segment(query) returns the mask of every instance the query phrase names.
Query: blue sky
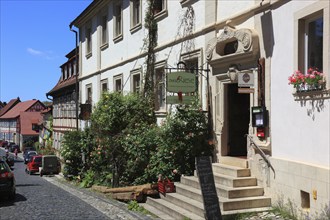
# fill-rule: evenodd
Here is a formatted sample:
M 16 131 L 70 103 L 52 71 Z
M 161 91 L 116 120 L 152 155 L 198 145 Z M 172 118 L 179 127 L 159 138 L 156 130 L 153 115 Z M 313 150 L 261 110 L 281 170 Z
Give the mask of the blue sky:
M 70 31 L 69 25 L 93 0 L 35 0 L 31 1 L 21 0 L 0 0 L 1 17 L 0 22 L 1 34 L 0 39 L 1 43 L 0 52 L 1 65 L 0 80 L 0 101 L 7 102 L 14 98 L 19 97 L 23 101 L 34 99 L 38 99 L 41 101 L 48 101 L 45 94 L 55 86 L 60 76 L 60 66 L 67 60 L 65 55 L 75 48 L 75 33 Z

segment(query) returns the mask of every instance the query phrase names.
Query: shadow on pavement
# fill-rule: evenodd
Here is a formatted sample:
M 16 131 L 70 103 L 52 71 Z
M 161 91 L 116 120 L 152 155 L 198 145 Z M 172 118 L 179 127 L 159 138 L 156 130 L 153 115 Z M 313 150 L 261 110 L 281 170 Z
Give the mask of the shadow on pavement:
M 20 187 L 24 187 L 35 186 L 40 186 L 40 184 L 16 184 L 16 188 Z
M 1 194 L 0 199 L 0 207 L 6 207 L 15 205 L 16 202 L 26 201 L 27 199 L 26 197 L 20 194 L 16 193 L 16 196 L 14 201 L 9 200 L 6 196 L 2 196 Z

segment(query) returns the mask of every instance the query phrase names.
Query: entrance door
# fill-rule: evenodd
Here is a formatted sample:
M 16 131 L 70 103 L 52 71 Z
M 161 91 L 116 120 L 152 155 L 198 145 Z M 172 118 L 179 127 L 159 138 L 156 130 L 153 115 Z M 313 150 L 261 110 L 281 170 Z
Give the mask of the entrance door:
M 227 104 L 228 136 L 228 156 L 247 156 L 247 141 L 245 136 L 248 132 L 250 116 L 250 94 L 238 94 L 238 84 L 227 84 L 227 93 L 228 95 L 227 100 L 228 106 Z

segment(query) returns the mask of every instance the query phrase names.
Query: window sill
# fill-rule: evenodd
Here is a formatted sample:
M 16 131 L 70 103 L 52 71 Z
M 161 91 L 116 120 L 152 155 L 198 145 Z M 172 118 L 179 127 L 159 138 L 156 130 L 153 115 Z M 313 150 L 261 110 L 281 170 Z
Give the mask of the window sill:
M 123 39 L 123 35 L 121 34 L 113 38 L 114 43 L 116 43 L 122 40 Z
M 326 89 L 328 90 L 320 90 L 299 92 L 294 92 L 293 94 L 295 101 L 308 100 L 313 100 L 326 99 L 330 99 L 330 89 Z
M 142 24 L 140 23 L 138 24 L 134 25 L 136 26 L 131 27 L 130 31 L 131 33 L 132 34 L 136 32 L 142 28 Z
M 109 44 L 108 43 L 104 43 L 100 48 L 102 51 L 108 48 L 109 46 Z
M 92 57 L 92 52 L 88 52 L 90 53 L 87 53 L 85 57 L 87 58 L 85 59 L 90 59 L 88 58 Z
M 187 7 L 193 3 L 193 0 L 180 0 L 180 2 L 182 6 L 183 7 Z
M 154 15 L 155 19 L 157 22 L 168 16 L 168 11 L 167 10 L 163 10 L 159 12 Z

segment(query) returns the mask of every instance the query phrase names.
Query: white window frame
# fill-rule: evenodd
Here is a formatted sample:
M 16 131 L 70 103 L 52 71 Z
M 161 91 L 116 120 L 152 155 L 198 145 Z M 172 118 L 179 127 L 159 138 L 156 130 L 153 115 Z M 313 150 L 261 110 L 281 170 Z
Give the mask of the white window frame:
M 169 0 L 154 0 L 157 1 L 161 1 L 162 5 L 162 9 L 160 11 L 156 11 L 154 12 L 155 18 L 157 21 L 167 16 L 168 15 L 168 11 L 167 2 Z
M 131 33 L 136 31 L 141 28 L 142 28 L 142 1 L 140 0 L 130 0 L 130 29 Z M 137 1 L 139 3 L 138 8 L 136 5 Z
M 130 77 L 130 81 L 131 81 L 130 83 L 131 87 L 130 89 L 132 93 L 137 93 L 141 92 L 142 86 L 142 70 L 140 69 L 134 69 L 136 70 L 132 70 L 130 74 L 131 75 Z M 139 84 L 140 85 L 136 86 L 135 80 L 138 75 L 139 77 Z
M 101 79 L 100 86 L 100 90 L 101 96 L 103 92 L 107 92 L 109 89 L 108 83 L 108 79 L 103 79 L 102 81 Z M 102 86 L 106 85 L 106 90 L 104 90 L 104 87 Z
M 192 60 L 196 60 L 197 59 L 198 64 L 197 66 L 199 69 L 203 62 L 202 49 L 203 48 L 190 52 L 181 54 L 181 60 L 185 62 L 188 62 Z M 199 71 L 195 74 L 199 74 L 197 76 L 196 75 L 198 83 L 197 92 L 199 95 L 200 100 L 202 100 L 203 94 L 202 95 L 203 89 L 203 76 Z M 190 72 L 189 70 L 189 66 L 187 66 L 188 70 L 186 70 Z
M 113 41 L 116 42 L 117 42 L 123 39 L 123 6 L 121 1 L 115 1 L 113 4 Z M 118 9 L 120 10 L 118 13 Z
M 91 55 L 92 57 L 92 27 L 91 23 L 89 23 L 86 25 L 85 32 L 85 41 L 86 47 L 85 45 L 86 52 L 86 56 L 88 59 Z
M 87 84 L 86 87 L 86 98 L 85 103 L 89 103 L 92 104 L 93 100 L 93 93 L 92 84 L 90 83 L 91 84 Z M 89 93 L 89 89 L 90 91 L 90 96 Z
M 109 37 L 108 14 L 106 9 L 105 11 L 101 12 L 101 14 L 99 18 L 100 32 L 100 41 L 101 49 L 106 49 L 104 48 L 108 47 Z
M 113 77 L 113 91 L 122 93 L 123 91 L 123 74 L 119 74 Z M 117 82 L 120 81 L 120 89 L 117 88 Z
M 306 43 L 305 32 L 306 34 L 306 22 L 311 21 L 310 19 L 314 19 L 318 16 L 323 16 L 323 72 L 329 75 L 329 67 L 326 62 L 330 59 L 329 50 L 330 52 L 330 44 L 327 36 L 330 36 L 330 27 L 329 29 L 330 23 L 330 5 L 329 1 L 318 1 L 300 10 L 294 14 L 294 43 L 295 41 L 294 50 L 294 70 L 298 70 L 298 69 L 304 73 L 306 72 L 306 68 L 308 64 L 306 62 L 306 57 L 307 53 L 305 45 Z M 328 88 L 330 83 L 326 80 Z

